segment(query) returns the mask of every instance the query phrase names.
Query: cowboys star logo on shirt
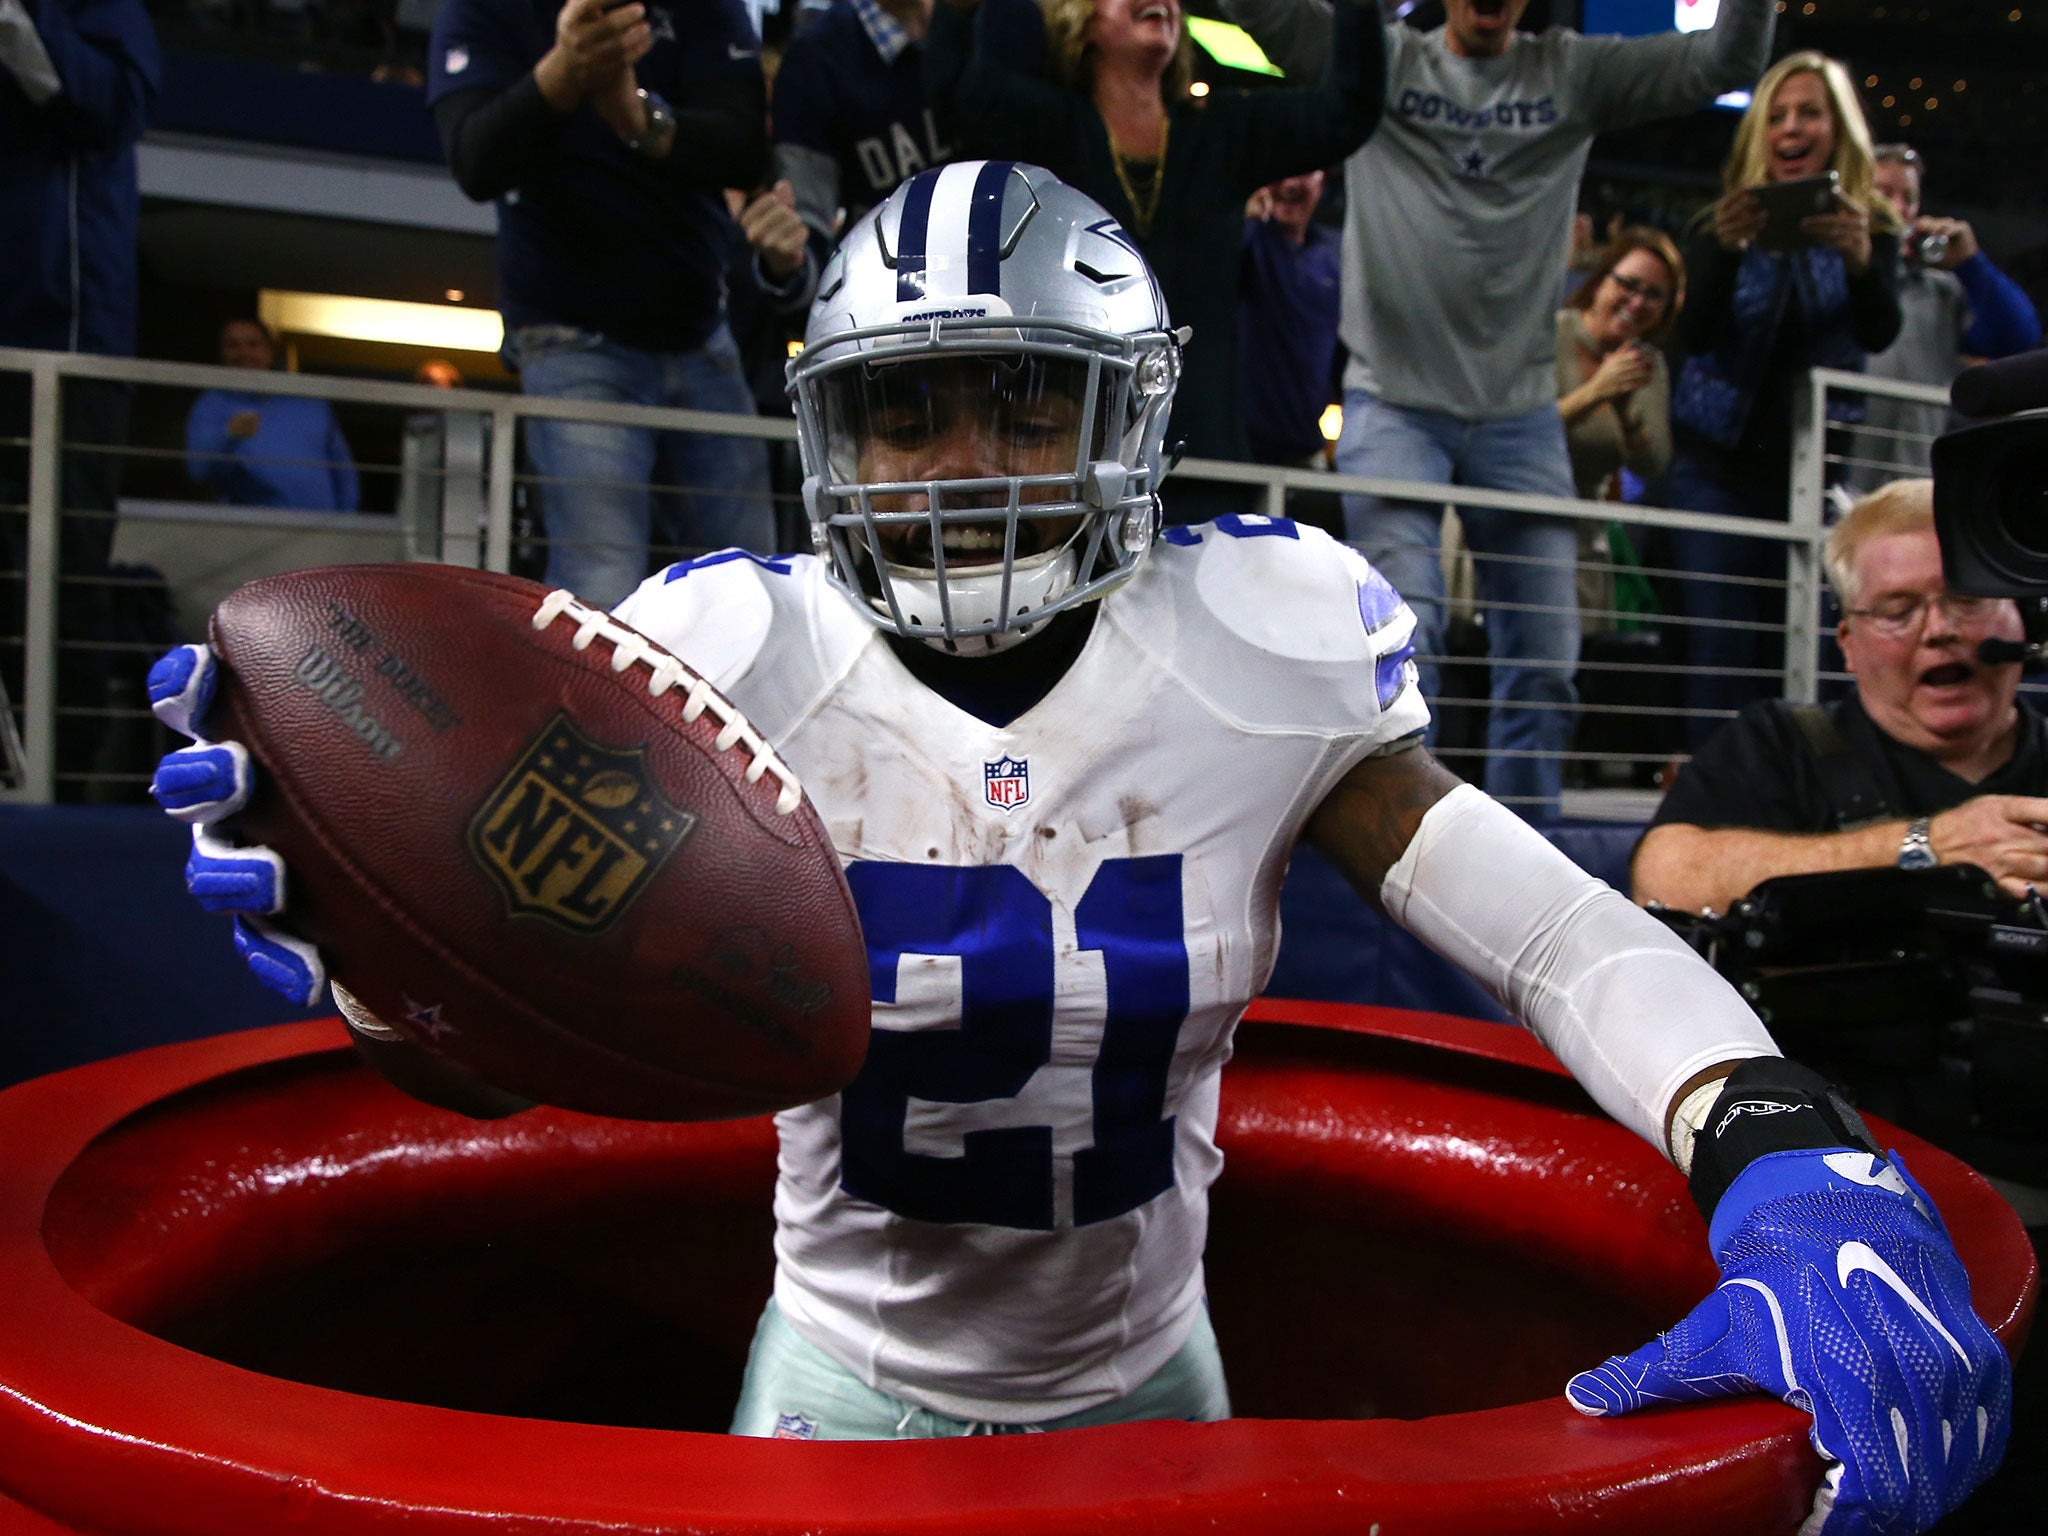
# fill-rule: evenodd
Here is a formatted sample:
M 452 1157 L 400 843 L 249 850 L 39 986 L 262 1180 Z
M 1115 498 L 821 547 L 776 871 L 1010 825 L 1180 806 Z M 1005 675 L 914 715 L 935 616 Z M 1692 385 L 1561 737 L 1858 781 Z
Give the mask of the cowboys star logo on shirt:
M 1474 180 L 1483 179 L 1491 176 L 1495 161 L 1474 141 L 1468 148 L 1454 156 L 1459 177 Z
M 465 71 L 471 59 L 468 50 L 463 47 L 451 47 L 446 52 L 444 59 L 444 71 L 451 76 Z
M 1005 756 L 985 764 L 985 798 L 990 805 L 1008 811 L 1024 805 L 1030 797 L 1029 769 L 1028 760 Z
M 558 715 L 531 743 L 475 815 L 469 833 L 469 850 L 498 886 L 512 915 L 533 915 L 577 934 L 595 934 L 608 928 L 642 892 L 666 858 L 696 826 L 697 815 L 669 804 L 648 776 L 643 749 L 608 747 L 592 741 L 565 715 Z

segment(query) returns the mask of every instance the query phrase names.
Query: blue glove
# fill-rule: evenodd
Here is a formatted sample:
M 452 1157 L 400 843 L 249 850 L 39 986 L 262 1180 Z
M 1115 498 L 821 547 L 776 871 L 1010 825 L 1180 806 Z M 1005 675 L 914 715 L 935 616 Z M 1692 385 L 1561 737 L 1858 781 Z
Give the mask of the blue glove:
M 1676 1327 L 1640 1349 L 1573 1378 L 1565 1390 L 1574 1407 L 1592 1416 L 1621 1415 L 1649 1405 L 1765 1390 L 1813 1416 L 1812 1444 L 1831 1464 L 1801 1536 L 1921 1532 L 1961 1503 L 2000 1463 L 2009 1432 L 2012 1369 L 2002 1346 L 1971 1309 L 1968 1278 L 1935 1208 L 1897 1158 L 1842 1148 L 1770 1152 L 1745 1166 L 1713 1208 L 1709 1239 L 1723 1276 L 1720 1286 Z
M 264 919 L 284 911 L 287 885 L 284 862 L 271 848 L 235 845 L 214 836 L 213 827 L 244 808 L 255 786 L 255 767 L 241 743 L 210 740 L 203 724 L 218 685 L 218 663 L 208 645 L 181 645 L 158 660 L 150 671 L 147 685 L 153 713 L 195 744 L 171 752 L 160 761 L 150 791 L 167 814 L 192 825 L 193 847 L 184 871 L 188 889 L 205 910 L 234 913 L 236 950 L 260 982 L 302 1007 L 312 1007 L 324 994 L 327 973 L 316 948 Z

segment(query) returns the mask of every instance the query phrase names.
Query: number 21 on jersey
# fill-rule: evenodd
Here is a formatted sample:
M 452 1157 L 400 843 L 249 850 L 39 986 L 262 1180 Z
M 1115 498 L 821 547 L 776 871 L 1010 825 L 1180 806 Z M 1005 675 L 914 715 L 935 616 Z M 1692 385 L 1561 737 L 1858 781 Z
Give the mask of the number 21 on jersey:
M 875 1002 L 895 1003 L 904 956 L 950 957 L 959 963 L 958 1028 L 873 1031 L 865 1066 L 842 1094 L 842 1183 L 850 1194 L 912 1219 L 1049 1230 L 1056 1225 L 1054 1129 L 1048 1125 L 1003 1125 L 965 1131 L 960 1156 L 924 1154 L 905 1147 L 912 1100 L 959 1106 L 1011 1099 L 1052 1059 L 1057 956 L 1052 903 L 1020 870 L 1000 865 L 962 867 L 856 862 L 846 871 L 866 932 Z M 1079 949 L 1098 954 L 1107 989 L 1099 1045 L 1091 1076 L 1092 1143 L 1073 1152 L 1073 1223 L 1084 1226 L 1129 1212 L 1172 1186 L 1175 1121 L 1163 1112 L 1168 1078 L 1190 998 L 1179 854 L 1105 860 L 1073 911 Z

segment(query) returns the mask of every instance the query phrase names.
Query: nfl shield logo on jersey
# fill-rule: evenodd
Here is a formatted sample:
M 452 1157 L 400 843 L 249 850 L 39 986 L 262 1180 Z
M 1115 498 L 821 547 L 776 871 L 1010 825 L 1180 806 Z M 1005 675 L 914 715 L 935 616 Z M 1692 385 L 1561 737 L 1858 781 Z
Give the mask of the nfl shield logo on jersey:
M 818 1426 L 815 1421 L 799 1413 L 778 1414 L 775 1429 L 772 1438 L 788 1440 L 812 1440 L 816 1437 Z
M 997 808 L 1008 811 L 1023 805 L 1029 800 L 1030 792 L 1028 760 L 1006 756 L 985 764 L 985 796 L 988 803 Z

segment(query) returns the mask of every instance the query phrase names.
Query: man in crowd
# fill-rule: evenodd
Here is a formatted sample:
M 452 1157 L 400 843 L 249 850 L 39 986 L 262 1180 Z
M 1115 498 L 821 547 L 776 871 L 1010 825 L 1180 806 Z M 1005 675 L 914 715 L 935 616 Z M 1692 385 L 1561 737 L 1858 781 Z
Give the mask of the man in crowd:
M 1330 466 L 1321 418 L 1335 399 L 1341 239 L 1334 230 L 1313 218 L 1323 192 L 1324 171 L 1318 170 L 1282 179 L 1257 193 L 1245 225 L 1238 325 L 1238 354 L 1246 440 L 1256 461 L 1266 464 L 1323 469 Z M 1326 516 L 1312 515 L 1334 499 L 1322 493 L 1289 492 L 1289 515 L 1340 531 Z
M 2027 294 L 1991 262 L 1968 221 L 1928 215 L 1922 212 L 1923 158 L 1910 144 L 1886 144 L 1875 149 L 1877 186 L 1902 220 L 1903 264 L 1897 289 L 1903 324 L 1893 345 L 1869 357 L 1865 371 L 1872 376 L 1946 388 L 1971 362 L 2005 357 L 2040 344 L 2041 322 Z M 1854 439 L 1853 481 L 1873 490 L 1895 474 L 1925 472 L 1930 441 L 1947 426 L 1948 407 L 1871 396 L 1863 429 Z
M 1445 0 L 1446 24 L 1428 33 L 1390 24 L 1385 121 L 1348 163 L 1342 337 L 1350 355 L 1337 468 L 1346 473 L 1572 498 L 1574 490 L 1554 386 L 1555 321 L 1579 185 L 1593 136 L 1607 130 L 1692 109 L 1756 79 L 1770 56 L 1773 0 L 1724 0 L 1711 30 L 1637 38 L 1584 37 L 1559 27 L 1531 36 L 1515 31 L 1529 0 Z M 1470 507 L 1461 510 L 1494 661 L 1486 788 L 1537 819 L 1557 814 L 1563 753 L 1573 730 L 1579 632 L 1575 592 L 1576 527 L 1567 519 Z M 1444 628 L 1440 506 L 1347 496 L 1347 536 L 1405 595 L 1417 614 L 1426 692 L 1433 693 Z M 1313 78 L 1329 41 L 1330 0 L 1226 0 L 1225 8 L 1292 77 Z
M 1837 638 L 1856 685 L 1854 695 L 1826 707 L 1771 701 L 1750 705 L 1682 769 L 1633 857 L 1632 884 L 1636 899 L 1688 911 L 1724 912 L 1763 879 L 1779 875 L 1870 867 L 1969 863 L 1983 867 L 2014 897 L 2048 881 L 2048 748 L 2041 716 L 2018 694 L 2019 664 L 1984 662 L 1977 651 L 1985 639 L 2018 640 L 2022 629 L 2014 603 L 1954 594 L 1946 587 L 1933 523 L 1931 480 L 1898 481 L 1860 502 L 1829 535 L 1824 561 L 1843 612 Z
M 435 17 L 428 94 L 455 179 L 471 197 L 498 199 L 498 253 L 507 355 L 528 395 L 753 414 L 752 400 L 725 314 L 723 282 L 733 228 L 721 189 L 759 187 L 766 153 L 765 88 L 754 26 L 741 0 L 568 0 L 556 10 L 501 0 L 449 0 Z M 766 551 L 774 543 L 765 451 L 760 439 L 538 417 L 526 429 L 549 546 L 548 579 L 603 607 L 618 601 L 644 577 L 658 508 L 670 541 L 699 549 L 732 545 Z M 777 210 L 763 207 L 756 224 L 772 228 Z
M 210 389 L 196 398 L 187 417 L 187 475 L 227 504 L 353 513 L 359 506 L 359 477 L 348 446 L 330 403 L 319 399 L 246 390 Z M 275 364 L 275 343 L 267 326 L 254 317 L 235 317 L 223 324 L 219 340 L 220 361 L 226 366 L 267 373 Z
M 922 46 L 933 0 L 831 0 L 831 5 L 791 38 L 776 76 L 773 113 L 775 173 L 794 187 L 797 210 L 818 239 L 818 253 L 828 250 L 844 220 L 848 225 L 888 195 L 903 179 L 951 158 L 926 100 L 922 76 Z
M 132 357 L 136 341 L 138 192 L 135 149 L 148 121 L 160 78 L 156 36 L 142 0 L 0 0 L 0 346 Z M 63 390 L 61 484 L 59 627 L 63 640 L 108 639 L 112 599 L 105 580 L 114 536 L 116 500 L 131 407 L 127 384 L 80 378 Z M 27 570 L 26 522 L 17 511 L 27 501 L 27 454 L 13 446 L 29 438 L 29 389 L 25 374 L 0 374 L 0 556 L 13 573 Z M 58 684 L 62 703 L 81 712 L 64 716 L 57 749 L 60 774 L 89 771 L 100 742 L 110 680 L 104 653 L 67 645 Z M 25 593 L 21 576 L 0 577 L 0 709 L 22 700 Z
M 1237 396 L 1245 409 L 1245 441 L 1257 463 L 1300 469 L 1329 469 L 1329 442 L 1323 438 L 1323 415 L 1337 399 L 1337 297 L 1341 243 L 1334 228 L 1314 220 L 1323 196 L 1323 171 L 1312 170 L 1257 189 L 1245 216 L 1245 248 L 1237 298 Z M 1344 510 L 1332 494 L 1291 489 L 1286 496 L 1286 515 L 1342 536 Z

